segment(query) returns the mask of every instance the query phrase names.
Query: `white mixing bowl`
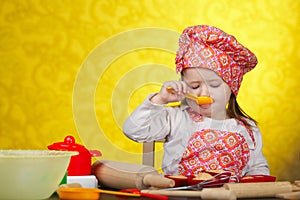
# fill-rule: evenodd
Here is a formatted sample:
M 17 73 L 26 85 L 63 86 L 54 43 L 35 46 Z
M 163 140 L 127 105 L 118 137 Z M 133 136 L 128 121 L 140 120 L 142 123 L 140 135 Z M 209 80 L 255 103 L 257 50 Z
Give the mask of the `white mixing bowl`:
M 67 170 L 71 156 L 79 154 L 77 152 L 42 150 L 0 150 L 0 199 L 29 199 L 33 200 L 38 199 L 47 199 L 55 192 L 63 178 Z

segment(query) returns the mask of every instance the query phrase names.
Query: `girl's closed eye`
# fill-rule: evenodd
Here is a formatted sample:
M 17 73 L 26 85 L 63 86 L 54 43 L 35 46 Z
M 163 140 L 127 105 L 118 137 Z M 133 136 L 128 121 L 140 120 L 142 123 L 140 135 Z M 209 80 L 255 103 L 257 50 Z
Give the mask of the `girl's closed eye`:
M 215 88 L 219 87 L 222 83 L 221 81 L 217 80 L 215 81 L 208 82 L 210 83 L 208 85 L 213 88 Z
M 201 85 L 201 83 L 197 82 L 193 82 L 195 83 L 191 83 L 187 84 L 188 87 L 193 90 L 198 89 Z
M 200 85 L 196 85 L 194 86 L 190 86 L 191 89 L 197 89 L 201 86 Z

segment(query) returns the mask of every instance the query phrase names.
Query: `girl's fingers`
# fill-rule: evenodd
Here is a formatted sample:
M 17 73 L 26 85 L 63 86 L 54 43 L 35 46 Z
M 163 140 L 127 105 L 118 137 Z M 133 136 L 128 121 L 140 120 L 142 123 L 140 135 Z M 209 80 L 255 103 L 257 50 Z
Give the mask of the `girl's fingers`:
M 173 86 L 172 86 L 175 91 L 179 94 L 182 94 L 184 92 L 183 89 L 184 87 L 182 82 L 180 81 L 174 81 L 173 84 Z
M 188 91 L 188 87 L 185 82 L 181 81 L 177 81 L 176 86 L 177 84 L 177 89 L 179 90 L 177 90 L 179 94 L 186 94 Z
M 182 89 L 184 94 L 189 93 L 189 89 L 187 85 L 183 82 L 182 87 L 184 88 Z
M 185 82 L 181 81 L 168 81 L 163 84 L 160 94 L 161 93 L 162 98 L 169 102 L 176 101 L 180 101 L 184 98 L 184 94 L 187 93 L 188 89 L 188 87 Z

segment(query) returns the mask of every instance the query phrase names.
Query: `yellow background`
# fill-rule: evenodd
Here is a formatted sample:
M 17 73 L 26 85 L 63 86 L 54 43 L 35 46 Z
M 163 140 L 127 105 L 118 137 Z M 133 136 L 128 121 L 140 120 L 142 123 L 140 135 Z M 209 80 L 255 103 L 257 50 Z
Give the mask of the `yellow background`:
M 214 25 L 236 36 L 240 42 L 249 48 L 257 55 L 259 63 L 255 69 L 245 76 L 238 98 L 241 107 L 258 121 L 263 135 L 264 143 L 264 153 L 270 165 L 271 174 L 277 176 L 279 180 L 291 180 L 300 179 L 300 162 L 299 87 L 300 35 L 299 20 L 300 0 L 256 0 L 251 1 L 203 0 L 194 1 L 168 0 L 153 1 L 143 0 L 137 1 L 72 0 L 0 0 L 0 149 L 43 149 L 54 142 L 62 141 L 65 136 L 70 134 L 75 136 L 77 141 L 91 149 L 102 150 L 104 159 L 109 159 L 141 163 L 141 145 L 128 140 L 121 132 L 121 124 L 128 115 L 148 94 L 159 89 L 159 80 L 172 77 L 177 78 L 174 69 L 174 52 L 166 51 L 156 48 L 131 49 L 132 51 L 117 55 L 109 65 L 98 66 L 105 71 L 98 76 L 90 72 L 90 77 L 85 77 L 86 85 L 78 82 L 80 73 L 89 63 L 90 59 L 94 61 L 105 59 L 117 49 L 124 45 L 130 49 L 131 40 L 123 40 L 110 46 L 104 43 L 124 32 L 153 27 L 178 33 L 187 26 L 199 24 Z M 83 104 L 79 96 L 74 95 L 82 85 L 82 99 L 92 94 L 91 105 Z M 89 91 L 89 80 L 97 83 L 94 90 Z M 88 126 L 96 121 L 99 130 L 94 130 Z M 95 116 L 86 116 L 85 108 L 90 109 Z M 158 44 L 159 37 L 155 37 L 153 43 Z M 158 146 L 158 155 L 162 153 L 160 144 Z M 155 165 L 159 169 L 160 162 L 158 158 Z M 127 87 L 129 92 L 122 96 Z M 163 70 L 156 68 L 161 65 Z M 169 46 L 176 45 L 169 42 Z M 140 35 L 136 39 L 141 40 Z

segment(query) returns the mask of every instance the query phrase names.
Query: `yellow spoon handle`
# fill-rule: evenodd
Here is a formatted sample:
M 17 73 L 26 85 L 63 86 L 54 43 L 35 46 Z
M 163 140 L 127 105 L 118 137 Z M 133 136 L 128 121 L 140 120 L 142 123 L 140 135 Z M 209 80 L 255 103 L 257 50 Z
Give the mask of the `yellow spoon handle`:
M 171 86 L 167 86 L 169 87 L 166 87 L 167 92 L 168 92 L 172 94 L 177 94 L 177 93 Z
M 208 104 L 212 104 L 214 102 L 212 98 L 208 96 L 197 96 L 193 94 L 189 93 L 188 93 L 184 95 L 186 96 L 185 97 L 193 100 L 197 102 L 197 104 L 201 105 Z M 166 89 L 169 93 L 173 94 L 177 94 L 177 93 L 172 87 L 168 86 Z

